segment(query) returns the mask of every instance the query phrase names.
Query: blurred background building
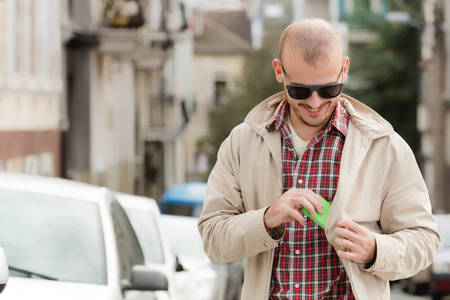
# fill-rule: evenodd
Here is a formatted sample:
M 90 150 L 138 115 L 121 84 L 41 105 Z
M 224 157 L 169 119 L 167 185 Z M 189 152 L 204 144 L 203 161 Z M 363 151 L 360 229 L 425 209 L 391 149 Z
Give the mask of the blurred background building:
M 62 157 L 61 140 L 63 131 L 67 122 L 66 111 L 64 105 L 64 72 L 62 44 L 61 9 L 61 3 L 57 0 L 42 1 L 38 7 L 31 1 L 11 1 L 1 0 L 0 5 L 0 169 L 32 173 L 40 173 L 51 176 L 61 176 Z
M 211 111 L 220 110 L 241 79 L 246 59 L 263 46 L 263 40 L 268 31 L 295 20 L 308 17 L 320 17 L 328 20 L 336 26 L 343 37 L 346 50 L 377 42 L 378 34 L 370 29 L 350 26 L 350 18 L 355 12 L 388 15 L 392 6 L 385 0 L 76 0 L 0 0 L 0 169 L 65 177 L 110 187 L 114 190 L 159 198 L 172 184 L 205 179 L 212 164 L 204 138 L 208 131 Z M 431 194 L 434 210 L 450 211 L 450 83 L 448 55 L 450 26 L 447 21 L 450 11 L 450 2 L 443 0 L 421 0 L 419 18 L 415 20 L 405 15 L 396 21 L 415 28 L 421 41 L 420 74 L 420 94 L 417 107 L 417 127 L 420 133 L 420 149 L 418 159 Z M 350 76 L 348 85 L 357 84 L 357 80 Z

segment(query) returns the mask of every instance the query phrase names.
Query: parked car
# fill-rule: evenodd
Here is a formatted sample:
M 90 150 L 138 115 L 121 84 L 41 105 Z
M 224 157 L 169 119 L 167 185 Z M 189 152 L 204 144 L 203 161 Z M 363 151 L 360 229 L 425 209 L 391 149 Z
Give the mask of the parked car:
M 9 273 L 7 260 L 3 248 L 0 247 L 0 293 L 2 293 L 5 288 L 9 277 Z
M 86 300 L 155 299 L 148 291 L 167 290 L 168 282 L 163 270 L 156 265 L 148 266 L 135 233 L 123 208 L 108 189 L 63 179 L 25 175 L 0 173 L 0 240 L 0 244 L 5 251 L 9 266 L 9 278 L 7 286 L 1 296 L 2 300 L 17 299 L 81 299 Z
M 175 282 L 177 290 L 177 294 L 180 300 L 222 300 L 226 298 L 227 275 L 227 267 L 223 264 L 215 264 L 211 262 L 204 252 L 200 235 L 197 228 L 198 218 L 192 217 L 169 215 L 162 214 L 162 222 L 167 233 L 172 252 L 176 255 L 179 265 L 179 272 L 176 273 Z
M 196 218 L 200 217 L 202 210 L 207 187 L 207 184 L 202 182 L 188 182 L 190 183 L 175 184 L 170 187 L 163 195 L 160 206 L 163 214 L 195 217 Z M 225 300 L 238 300 L 240 299 L 242 287 L 244 279 L 245 259 L 228 263 L 225 266 L 227 270 L 226 273 L 228 274 Z
M 437 214 L 435 217 L 438 224 L 438 228 L 442 238 L 442 243 L 436 254 L 434 262 L 426 269 L 411 277 L 404 280 L 400 283 L 403 287 L 404 290 L 412 294 L 425 294 L 427 293 L 431 295 L 433 299 L 442 299 L 444 295 L 450 294 L 450 214 Z
M 169 281 L 169 290 L 155 292 L 156 300 L 162 300 L 169 299 L 173 300 L 177 299 L 176 295 L 176 291 L 174 283 L 174 278 L 176 270 L 175 257 L 172 253 L 170 247 L 166 234 L 161 224 L 161 216 L 159 208 L 154 199 L 135 195 L 120 193 L 116 193 L 117 198 L 124 208 L 128 216 L 135 231 L 142 248 L 145 257 L 148 262 L 161 265 L 165 270 L 166 275 Z
M 188 182 L 190 183 L 175 184 L 170 187 L 163 195 L 160 203 L 161 213 L 165 214 L 178 215 L 190 216 L 195 217 L 200 217 L 203 208 L 203 204 L 205 196 L 207 184 L 202 182 Z
M 442 241 L 441 245 L 437 253 L 434 261 L 429 269 L 430 273 L 430 291 L 432 296 L 435 300 L 444 298 L 442 297 L 450 294 L 450 214 L 443 214 L 441 215 L 437 215 L 435 216 L 438 223 L 438 228 L 441 235 Z

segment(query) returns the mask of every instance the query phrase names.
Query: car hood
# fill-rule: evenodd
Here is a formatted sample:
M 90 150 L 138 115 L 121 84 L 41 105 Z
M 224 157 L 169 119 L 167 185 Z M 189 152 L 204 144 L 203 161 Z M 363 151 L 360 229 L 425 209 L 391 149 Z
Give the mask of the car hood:
M 450 250 L 449 248 L 445 248 L 443 249 L 439 249 L 439 250 L 436 254 L 433 264 L 442 265 L 440 264 L 446 265 L 450 265 Z
M 102 285 L 87 284 L 48 280 L 16 277 L 10 277 L 8 281 L 5 289 L 1 295 L 2 300 L 32 299 L 37 300 L 45 299 L 46 300 L 61 300 L 59 299 L 72 300 L 79 299 L 88 300 L 107 299 L 107 290 L 106 286 Z

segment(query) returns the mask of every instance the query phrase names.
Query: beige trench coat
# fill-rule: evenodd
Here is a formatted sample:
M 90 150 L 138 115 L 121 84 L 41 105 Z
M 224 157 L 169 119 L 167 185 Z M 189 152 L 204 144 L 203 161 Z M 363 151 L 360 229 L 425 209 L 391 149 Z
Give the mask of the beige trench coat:
M 370 108 L 343 94 L 341 101 L 351 116 L 342 156 L 338 188 L 331 207 L 325 230 L 328 241 L 336 248 L 334 228 L 338 219 L 350 219 L 374 232 L 377 246 L 377 258 L 370 270 L 350 261 L 341 259 L 351 283 L 352 289 L 357 299 L 390 299 L 389 281 L 409 277 L 430 265 L 440 244 L 440 236 L 432 213 L 428 192 L 411 149 L 399 135 L 395 133 L 391 125 Z M 242 300 L 261 300 L 269 298 L 269 293 L 274 252 L 274 248 L 278 246 L 278 241 L 272 239 L 266 231 L 263 220 L 264 211 L 282 195 L 281 138 L 274 128 L 266 130 L 265 126 L 275 113 L 283 97 L 283 92 L 264 100 L 250 112 L 243 123 L 235 128 L 221 146 L 216 164 L 209 179 L 203 212 L 199 221 L 199 229 L 207 255 L 215 262 L 223 263 L 240 259 L 247 259 Z

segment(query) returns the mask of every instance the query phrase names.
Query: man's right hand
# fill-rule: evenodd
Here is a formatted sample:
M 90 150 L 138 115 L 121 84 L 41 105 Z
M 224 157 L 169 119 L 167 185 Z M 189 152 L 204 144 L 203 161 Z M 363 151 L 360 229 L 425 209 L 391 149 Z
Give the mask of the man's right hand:
M 306 189 L 291 189 L 286 192 L 273 204 L 267 209 L 264 215 L 264 221 L 266 228 L 273 228 L 296 219 L 303 226 L 306 222 L 302 215 L 301 209 L 304 207 L 308 210 L 312 217 L 316 217 L 316 209 L 319 213 L 323 213 L 323 205 L 320 199 L 312 190 Z

